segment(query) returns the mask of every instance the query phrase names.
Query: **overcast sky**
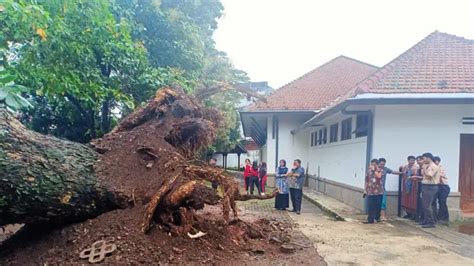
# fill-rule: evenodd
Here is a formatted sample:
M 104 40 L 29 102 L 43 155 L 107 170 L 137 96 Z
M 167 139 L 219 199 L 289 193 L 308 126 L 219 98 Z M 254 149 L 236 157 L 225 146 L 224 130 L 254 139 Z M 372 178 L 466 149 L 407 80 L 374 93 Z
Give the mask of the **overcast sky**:
M 252 81 L 269 81 L 270 86 L 278 88 L 331 59 L 339 55 L 346 55 L 381 67 L 435 30 L 474 39 L 474 0 L 394 0 L 390 1 L 378 0 L 330 0 L 325 1 L 311 0 L 222 0 L 225 7 L 225 13 L 214 36 L 218 49 L 227 53 L 236 67 L 247 72 Z

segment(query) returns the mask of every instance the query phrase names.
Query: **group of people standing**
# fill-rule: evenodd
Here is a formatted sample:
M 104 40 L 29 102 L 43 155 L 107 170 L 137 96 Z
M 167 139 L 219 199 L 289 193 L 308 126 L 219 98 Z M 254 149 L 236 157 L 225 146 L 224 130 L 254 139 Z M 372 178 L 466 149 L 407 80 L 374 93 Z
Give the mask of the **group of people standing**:
M 447 199 L 450 193 L 450 189 L 447 176 L 444 168 L 441 164 L 441 158 L 438 156 L 434 156 L 430 153 L 426 153 L 421 156 L 416 157 L 416 166 L 412 166 L 411 174 L 412 173 L 416 172 L 416 174 L 410 176 L 409 173 L 405 173 L 407 182 L 406 187 L 411 189 L 413 182 L 420 182 L 421 190 L 421 221 L 417 223 L 425 228 L 435 227 L 435 223 L 445 224 L 449 224 L 449 212 L 447 204 Z M 409 162 L 408 165 L 415 165 L 413 158 L 413 156 L 408 158 Z M 407 189 L 406 193 L 411 191 Z M 408 217 L 413 216 L 409 214 Z
M 445 172 L 440 164 L 441 158 L 425 152 L 424 154 L 415 158 L 414 156 L 407 156 L 408 163 L 404 166 L 400 167 L 400 171 L 393 171 L 385 166 L 386 162 L 385 158 L 376 159 L 372 159 L 366 176 L 364 197 L 367 196 L 368 212 L 368 217 L 366 223 L 380 222 L 386 220 L 385 214 L 386 204 L 386 194 L 385 183 L 387 174 L 404 175 L 406 181 L 404 193 L 410 193 L 413 186 L 413 182 L 420 182 L 421 188 L 421 192 L 422 220 L 419 224 L 424 228 L 430 228 L 435 227 L 435 222 L 445 223 L 449 222 L 449 214 L 447 204 L 447 200 L 450 190 Z
M 253 161 L 252 164 L 249 159 L 245 159 L 244 178 L 244 184 L 247 194 L 254 195 L 254 189 L 256 186 L 258 194 L 265 195 L 265 189 L 267 178 L 267 166 L 265 162 L 263 162 L 259 165 L 257 161 Z
M 304 177 L 305 171 L 301 164 L 301 160 L 297 159 L 293 163 L 293 167 L 290 171 L 287 167 L 285 160 L 280 160 L 279 165 L 275 172 L 276 187 L 278 188 L 278 194 L 275 199 L 275 208 L 278 210 L 286 210 L 289 206 L 289 199 L 291 198 L 293 208 L 292 211 L 299 215 L 301 211 L 302 195 L 302 190 L 304 183 Z M 244 171 L 244 177 L 245 187 L 248 194 L 253 194 L 255 184 L 259 192 L 264 194 L 264 191 L 266 180 L 267 171 L 265 162 L 262 162 L 260 168 L 255 160 L 251 165 L 249 159 L 246 159 L 246 163 Z

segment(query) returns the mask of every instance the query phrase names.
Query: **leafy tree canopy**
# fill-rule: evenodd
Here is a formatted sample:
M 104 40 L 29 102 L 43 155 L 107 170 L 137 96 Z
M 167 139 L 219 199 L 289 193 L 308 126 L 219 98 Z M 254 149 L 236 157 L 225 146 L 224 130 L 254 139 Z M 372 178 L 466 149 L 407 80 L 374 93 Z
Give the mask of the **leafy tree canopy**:
M 33 129 L 77 141 L 86 142 L 109 131 L 116 121 L 149 98 L 157 87 L 167 84 L 178 84 L 190 92 L 197 88 L 223 82 L 233 83 L 247 80 L 246 74 L 234 68 L 225 54 L 216 49 L 212 35 L 217 26 L 217 19 L 222 15 L 223 7 L 219 0 L 111 0 L 107 1 L 71 0 L 5 0 L 0 3 L 0 102 L 17 109 L 27 106 L 28 101 L 32 103 L 34 108 L 24 112 L 24 119 Z M 235 105 L 241 96 L 230 93 L 212 97 L 205 104 L 221 109 L 225 113 L 224 126 L 219 134 L 218 144 L 223 150 L 233 146 L 239 138 Z

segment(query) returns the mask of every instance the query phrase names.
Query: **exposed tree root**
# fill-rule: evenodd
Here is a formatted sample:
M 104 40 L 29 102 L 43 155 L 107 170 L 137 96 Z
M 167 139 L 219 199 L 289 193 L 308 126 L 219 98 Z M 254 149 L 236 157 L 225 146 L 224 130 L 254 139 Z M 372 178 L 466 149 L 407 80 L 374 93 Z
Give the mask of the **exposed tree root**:
M 162 224 L 174 234 L 189 233 L 197 217 L 195 211 L 203 208 L 205 204 L 222 204 L 223 218 L 229 223 L 231 209 L 235 218 L 239 215 L 236 202 L 254 199 L 267 199 L 275 196 L 277 192 L 267 195 L 241 195 L 239 191 L 239 183 L 231 176 L 226 175 L 222 169 L 213 168 L 199 162 L 197 155 L 201 149 L 205 148 L 214 141 L 216 130 L 221 125 L 221 117 L 217 111 L 203 108 L 195 98 L 188 95 L 178 88 L 161 88 L 145 107 L 140 108 L 125 118 L 107 135 L 90 143 L 95 151 L 86 146 L 42 135 L 28 130 L 3 111 L 0 131 L 1 135 L 0 172 L 0 224 L 20 222 L 51 221 L 73 221 L 79 217 L 90 217 L 112 209 L 125 207 L 124 202 L 132 202 L 135 208 L 144 208 L 139 203 L 145 204 L 141 228 L 142 232 L 148 232 L 155 223 Z M 209 89 L 198 94 L 200 100 L 214 93 L 231 89 L 228 87 Z M 217 182 L 223 193 L 219 194 L 208 186 L 210 181 Z M 6 204 L 1 201 L 3 195 L 8 195 Z M 19 198 L 17 193 L 26 193 Z M 14 208 L 21 205 L 21 211 Z M 43 200 L 38 203 L 38 197 Z M 28 193 L 33 193 L 31 198 Z
M 142 231 L 147 233 L 151 226 L 154 213 L 159 204 L 163 199 L 163 198 L 171 189 L 171 185 L 175 182 L 179 175 L 177 174 L 165 181 L 165 182 L 152 198 L 147 207 L 145 213 L 144 221 L 142 225 Z

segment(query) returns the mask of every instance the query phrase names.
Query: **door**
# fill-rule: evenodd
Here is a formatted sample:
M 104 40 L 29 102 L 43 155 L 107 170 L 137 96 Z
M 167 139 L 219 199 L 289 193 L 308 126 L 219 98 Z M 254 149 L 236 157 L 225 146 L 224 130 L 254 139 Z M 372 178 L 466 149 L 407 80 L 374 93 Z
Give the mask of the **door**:
M 474 134 L 461 134 L 460 145 L 460 153 L 459 190 L 461 194 L 461 210 L 465 213 L 470 213 L 474 214 Z

